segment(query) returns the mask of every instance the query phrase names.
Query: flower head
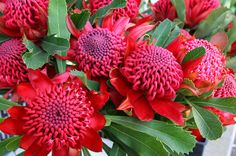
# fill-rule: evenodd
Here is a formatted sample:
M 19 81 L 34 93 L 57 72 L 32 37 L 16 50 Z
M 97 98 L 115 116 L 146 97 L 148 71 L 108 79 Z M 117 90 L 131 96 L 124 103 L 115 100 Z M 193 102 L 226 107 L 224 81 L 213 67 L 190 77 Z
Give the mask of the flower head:
M 23 82 L 27 80 L 27 71 L 26 66 L 23 61 L 22 58 L 22 54 L 26 51 L 26 47 L 24 45 L 21 41 L 21 40 L 16 39 L 12 39 L 2 43 L 0 46 L 0 65 L 1 63 L 0 70 L 0 88 L 3 87 L 12 87 L 21 82 Z
M 218 0 L 185 0 L 186 12 L 186 24 L 190 26 L 191 27 L 193 27 L 200 23 L 200 22 L 208 17 L 208 16 L 212 11 L 220 6 L 220 1 Z
M 113 12 L 115 19 L 117 19 L 121 17 L 130 17 L 131 19 L 136 17 L 138 14 L 140 2 L 140 0 L 127 0 L 127 3 L 125 8 L 119 8 L 114 10 Z M 91 11 L 93 13 L 94 13 L 99 9 L 111 3 L 113 1 L 111 0 L 89 0 Z
M 70 151 L 75 151 L 79 152 L 82 146 L 84 146 L 94 151 L 102 151 L 102 141 L 97 132 L 102 129 L 105 123 L 105 118 L 98 111 L 104 104 L 107 99 L 95 92 L 88 91 L 78 78 L 65 73 L 52 79 L 49 78 L 38 70 L 29 70 L 29 78 L 31 83 L 22 83 L 17 88 L 17 93 L 27 102 L 27 106 L 13 106 L 8 110 L 10 117 L 3 121 L 0 125 L 0 130 L 8 134 L 24 135 L 20 142 L 20 146 L 26 150 L 25 155 L 35 155 L 46 156 L 51 150 L 54 155 L 69 155 Z
M 47 14 L 48 0 L 6 0 L 4 9 L 3 14 L 0 21 L 1 21 L 1 26 L 0 31 L 5 34 L 11 36 L 15 37 L 19 37 L 25 34 L 29 40 L 36 40 L 39 38 L 43 37 L 47 32 Z
M 171 20 L 173 20 L 178 17 L 177 16 L 176 10 L 174 6 L 171 2 L 171 0 L 160 0 L 155 3 L 156 4 L 151 5 L 151 8 L 154 14 L 155 18 L 155 20 L 160 21 L 162 21 L 166 19 L 167 18 Z

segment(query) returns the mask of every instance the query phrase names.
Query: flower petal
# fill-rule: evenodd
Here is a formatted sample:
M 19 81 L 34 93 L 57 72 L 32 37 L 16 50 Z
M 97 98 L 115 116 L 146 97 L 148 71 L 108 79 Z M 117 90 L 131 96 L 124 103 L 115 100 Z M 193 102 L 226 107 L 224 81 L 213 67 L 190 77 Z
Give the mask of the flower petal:
M 130 18 L 126 17 L 123 17 L 119 18 L 118 22 L 117 20 L 113 27 L 113 32 L 119 35 L 120 35 L 125 32 L 125 29 L 127 25 L 129 22 Z
M 30 99 L 34 99 L 36 97 L 36 93 L 34 89 L 31 84 L 27 83 L 22 83 L 16 87 L 16 93 L 24 100 Z
M 22 106 L 12 106 L 14 107 L 10 107 L 7 112 L 10 114 L 11 118 L 15 119 L 20 118 L 24 115 L 24 107 Z
M 56 149 L 56 147 L 54 147 L 52 152 L 52 156 L 68 156 L 69 152 L 69 147 L 68 146 L 64 146 L 59 149 Z
M 106 120 L 104 116 L 105 115 L 103 115 L 98 112 L 94 112 L 93 116 L 90 120 L 90 127 L 94 128 L 93 129 L 98 131 L 102 129 L 104 126 L 106 122 Z
M 35 137 L 28 135 L 24 135 L 20 141 L 20 147 L 26 150 L 31 146 L 36 139 Z
M 182 110 L 180 108 L 180 110 L 175 107 L 181 104 L 174 102 L 173 102 L 169 100 L 163 99 L 157 99 L 157 98 L 150 102 L 150 103 L 152 107 L 155 111 L 157 113 L 175 122 L 180 125 L 183 125 L 184 123 L 184 122 L 183 116 L 180 111 Z
M 12 119 L 13 118 L 9 118 L 5 119 L 1 124 L 0 122 L 0 130 L 7 134 L 14 135 L 20 135 L 24 134 L 22 127 L 23 124 L 22 123 L 20 120 Z
M 92 91 L 90 95 L 90 99 L 91 103 L 96 110 L 100 110 L 105 104 L 109 99 L 110 96 L 108 92 L 100 93 L 99 93 Z
M 83 147 L 84 146 L 90 150 L 94 151 L 95 152 L 101 152 L 102 150 L 102 140 L 98 133 L 93 130 L 94 129 L 87 128 L 85 131 L 84 137 L 81 139 L 81 143 Z
M 47 156 L 50 151 L 45 148 L 47 147 L 43 146 L 43 147 L 38 145 L 37 141 L 34 141 L 32 145 L 25 151 L 24 156 Z

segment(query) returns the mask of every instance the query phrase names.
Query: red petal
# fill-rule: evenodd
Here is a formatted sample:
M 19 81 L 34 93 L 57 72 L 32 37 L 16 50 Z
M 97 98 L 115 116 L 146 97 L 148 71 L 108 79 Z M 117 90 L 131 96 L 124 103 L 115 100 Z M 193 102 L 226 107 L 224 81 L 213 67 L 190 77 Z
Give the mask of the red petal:
M 90 120 L 90 127 L 94 128 L 93 129 L 98 131 L 102 129 L 104 126 L 106 122 L 106 120 L 104 116 L 105 115 L 103 115 L 98 112 L 94 112 L 93 116 Z
M 130 83 L 129 82 L 125 80 L 125 78 L 121 73 L 119 70 L 120 69 L 115 69 L 111 71 L 110 76 L 111 79 L 110 80 L 111 83 L 119 93 L 123 96 L 127 96 L 127 94 L 132 87 Z
M 36 141 L 25 151 L 24 156 L 47 156 L 50 151 L 45 148 L 47 147 L 43 146 L 43 147 L 38 145 L 37 141 Z
M 35 70 L 29 69 L 28 72 L 28 76 L 33 87 L 33 88 L 38 89 L 42 91 L 44 91 L 50 89 L 53 84 L 51 80 L 44 74 L 39 70 Z
M 113 28 L 113 15 L 111 14 L 103 18 L 102 27 L 102 28 L 106 28 L 110 30 L 111 32 Z
M 69 149 L 69 156 L 80 156 L 80 151 L 76 149 L 70 148 Z
M 102 140 L 98 133 L 92 129 L 88 128 L 85 131 L 84 137 L 81 140 L 81 144 L 91 150 L 95 152 L 101 152 L 102 150 Z
M 192 81 L 191 76 L 192 75 L 193 75 L 192 71 L 200 64 L 204 56 L 200 57 L 198 59 L 189 61 L 183 64 L 182 66 L 184 74 L 185 79 L 186 78 L 190 78 Z
M 178 107 L 179 103 L 173 102 L 169 100 L 163 99 L 154 99 L 154 100 L 150 102 L 150 103 L 152 107 L 155 111 L 157 113 L 175 122 L 180 125 L 183 125 L 184 123 L 183 115 L 179 112 L 181 111 L 176 108 L 177 105 Z
M 125 29 L 127 25 L 128 24 L 130 19 L 127 17 L 123 17 L 119 18 L 119 20 L 114 24 L 113 28 L 113 32 L 119 35 L 120 35 L 125 32 Z
M 76 28 L 69 15 L 67 15 L 66 19 L 67 27 L 71 34 L 76 37 L 79 38 L 80 34 L 80 31 Z
M 117 109 L 118 110 L 127 110 L 133 108 L 133 106 L 130 102 L 129 98 L 127 97 L 121 104 Z
M 15 119 L 20 118 L 24 115 L 24 107 L 22 106 L 14 106 L 8 109 L 8 113 L 10 114 L 11 118 Z
M 24 135 L 20 141 L 20 147 L 26 150 L 31 146 L 36 139 L 36 138 L 33 137 L 29 135 Z
M 63 83 L 67 81 L 70 75 L 68 72 L 66 72 L 64 73 L 59 75 L 53 78 L 52 81 L 54 84 L 58 84 Z
M 91 92 L 90 97 L 90 99 L 91 103 L 96 110 L 100 110 L 105 104 L 109 99 L 110 96 L 108 92 L 103 93 Z
M 34 99 L 36 97 L 36 93 L 34 89 L 31 84 L 27 83 L 22 83 L 16 87 L 16 92 L 21 98 L 25 100 L 30 99 Z
M 23 124 L 22 123 L 20 120 L 16 120 L 11 118 L 9 118 L 5 119 L 1 124 L 0 122 L 0 130 L 7 134 L 14 135 L 20 135 L 24 134 L 22 127 Z
M 54 148 L 53 147 L 52 156 L 68 156 L 69 152 L 69 147 L 68 146 L 64 146 L 59 149 Z

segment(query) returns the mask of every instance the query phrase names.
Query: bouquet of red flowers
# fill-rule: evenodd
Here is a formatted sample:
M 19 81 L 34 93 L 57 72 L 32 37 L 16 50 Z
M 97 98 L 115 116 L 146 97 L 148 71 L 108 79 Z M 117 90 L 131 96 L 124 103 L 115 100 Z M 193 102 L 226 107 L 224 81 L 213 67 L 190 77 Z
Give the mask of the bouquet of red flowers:
M 225 125 L 235 124 L 236 110 L 236 82 L 234 73 L 236 60 L 235 44 L 236 38 L 236 22 L 234 1 L 228 3 L 217 0 L 159 0 L 155 3 L 138 0 L 0 0 L 0 110 L 8 112 L 8 117 L 0 119 L 0 131 L 13 136 L 0 142 L 0 156 L 20 148 L 24 151 L 18 155 L 31 156 L 46 156 L 50 153 L 54 156 L 90 156 L 89 151 L 99 152 L 103 151 L 110 156 L 139 156 L 180 156 L 191 153 L 197 141 L 214 140 L 221 137 Z

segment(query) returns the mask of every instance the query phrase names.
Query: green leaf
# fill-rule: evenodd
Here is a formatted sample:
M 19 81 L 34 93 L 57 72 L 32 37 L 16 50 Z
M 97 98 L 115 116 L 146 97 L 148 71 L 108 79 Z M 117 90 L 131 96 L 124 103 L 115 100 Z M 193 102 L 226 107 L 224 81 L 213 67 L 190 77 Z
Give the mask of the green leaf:
M 18 156 L 24 156 L 24 153 L 26 152 L 22 152 L 18 154 L 16 155 Z
M 0 118 L 0 123 L 4 121 L 4 118 Z
M 111 152 L 109 156 L 126 156 L 126 154 L 115 142 L 112 147 Z
M 98 91 L 99 89 L 99 83 L 95 81 L 91 80 L 89 80 L 84 72 L 75 70 L 73 70 L 72 69 L 71 74 L 76 76 L 80 78 L 80 79 L 89 90 L 94 90 Z
M 228 52 L 230 47 L 235 40 L 236 42 L 236 21 L 235 17 L 232 21 L 232 28 L 230 28 L 230 29 L 227 33 L 228 38 L 229 40 L 227 45 L 225 49 L 225 52 Z
M 144 133 L 156 138 L 178 153 L 187 153 L 191 151 L 192 151 L 193 147 L 195 146 L 196 142 L 195 138 L 188 132 L 182 129 L 182 128 L 172 124 L 169 124 L 155 120 L 154 120 L 150 122 L 143 122 L 136 119 L 135 118 L 118 116 L 106 116 L 107 119 L 113 121 L 111 122 L 119 124 L 127 128 Z
M 226 67 L 234 69 L 235 73 L 236 71 L 236 56 L 232 57 L 231 59 L 227 59 L 229 60 L 226 62 Z
M 26 63 L 27 68 L 37 69 L 41 67 L 46 63 L 47 63 L 49 58 L 49 54 L 45 52 L 38 47 L 32 42 L 28 40 L 26 40 L 25 44 L 27 48 L 29 51 L 30 52 L 26 52 L 22 57 L 24 61 L 25 65 Z
M 179 35 L 180 31 L 177 25 L 169 20 L 170 19 L 167 19 L 165 20 L 159 24 L 151 35 L 150 43 L 151 42 L 155 39 L 155 41 L 154 45 L 156 46 L 165 47 Z
M 45 51 L 51 55 L 57 54 L 61 56 L 66 56 L 67 54 L 67 50 L 68 50 L 70 45 L 68 40 L 67 39 L 51 36 L 47 37 L 45 37 L 42 41 L 42 47 Z
M 57 68 L 58 72 L 60 73 L 64 73 L 66 70 L 66 61 L 62 60 L 58 58 L 56 58 Z
M 55 35 L 56 33 L 56 37 L 59 37 L 64 38 L 69 40 L 70 36 L 70 34 L 67 28 L 66 22 L 67 10 L 66 1 L 64 0 L 51 0 L 49 1 L 48 12 L 48 36 Z
M 0 34 L 0 43 L 4 42 L 11 39 L 11 38 L 3 34 Z
M 91 155 L 87 149 L 87 148 L 84 147 L 82 148 L 83 156 L 91 156 Z
M 13 106 L 17 106 L 19 104 L 10 101 L 4 98 L 0 97 L 0 110 L 6 110 L 11 107 Z
M 132 130 L 132 129 L 116 124 L 112 124 L 107 130 L 118 138 L 119 138 L 119 140 L 129 147 L 136 151 L 139 155 L 148 156 L 168 156 L 168 153 L 164 148 L 161 142 L 154 137 L 147 134 Z
M 205 38 L 210 36 L 214 34 L 221 29 L 224 29 L 232 20 L 234 18 L 231 12 L 228 8 L 222 7 L 219 8 L 211 12 L 207 19 L 200 23 L 197 30 L 196 30 L 195 34 L 197 38 Z
M 5 155 L 5 154 L 10 152 L 11 151 L 7 150 L 6 146 L 17 138 L 18 138 L 18 136 L 15 136 L 11 137 L 0 142 L 0 154 L 1 156 Z
M 205 55 L 206 51 L 204 47 L 200 46 L 202 47 L 198 47 L 192 50 L 186 54 L 182 62 L 182 64 L 183 64 L 189 61 L 198 59 L 199 58 Z
M 10 141 L 9 142 L 6 146 L 6 149 L 9 151 L 14 151 L 18 149 L 19 147 L 19 143 L 22 137 L 17 136 L 15 137 L 14 138 L 14 139 Z
M 172 4 L 175 6 L 178 17 L 181 21 L 185 21 L 185 12 L 186 12 L 184 0 L 171 0 Z
M 90 18 L 90 14 L 91 14 L 89 10 L 82 10 L 82 12 L 80 14 L 76 13 L 72 14 L 70 18 L 71 18 L 75 26 L 80 30 L 83 28 L 89 19 Z
M 223 111 L 229 112 L 235 114 L 236 114 L 236 99 L 235 97 L 221 98 L 211 98 L 203 100 L 204 99 L 196 98 L 197 97 L 188 100 L 192 101 L 190 102 L 200 106 L 209 106 L 219 109 Z
M 221 136 L 223 132 L 223 128 L 221 123 L 216 115 L 211 112 L 192 103 L 191 103 L 193 115 L 195 122 L 197 126 L 200 131 L 201 135 L 205 138 L 209 139 L 210 140 L 215 140 L 221 137 Z
M 108 154 L 106 155 L 110 155 L 111 149 L 109 146 L 104 143 L 103 142 L 103 147 L 104 151 Z
M 99 9 L 90 17 L 90 21 L 93 25 L 94 23 L 97 18 L 101 18 L 107 15 L 109 12 L 110 11 L 114 9 L 120 8 L 124 8 L 126 5 L 126 0 L 113 0 L 110 4 L 105 6 L 105 7 Z

